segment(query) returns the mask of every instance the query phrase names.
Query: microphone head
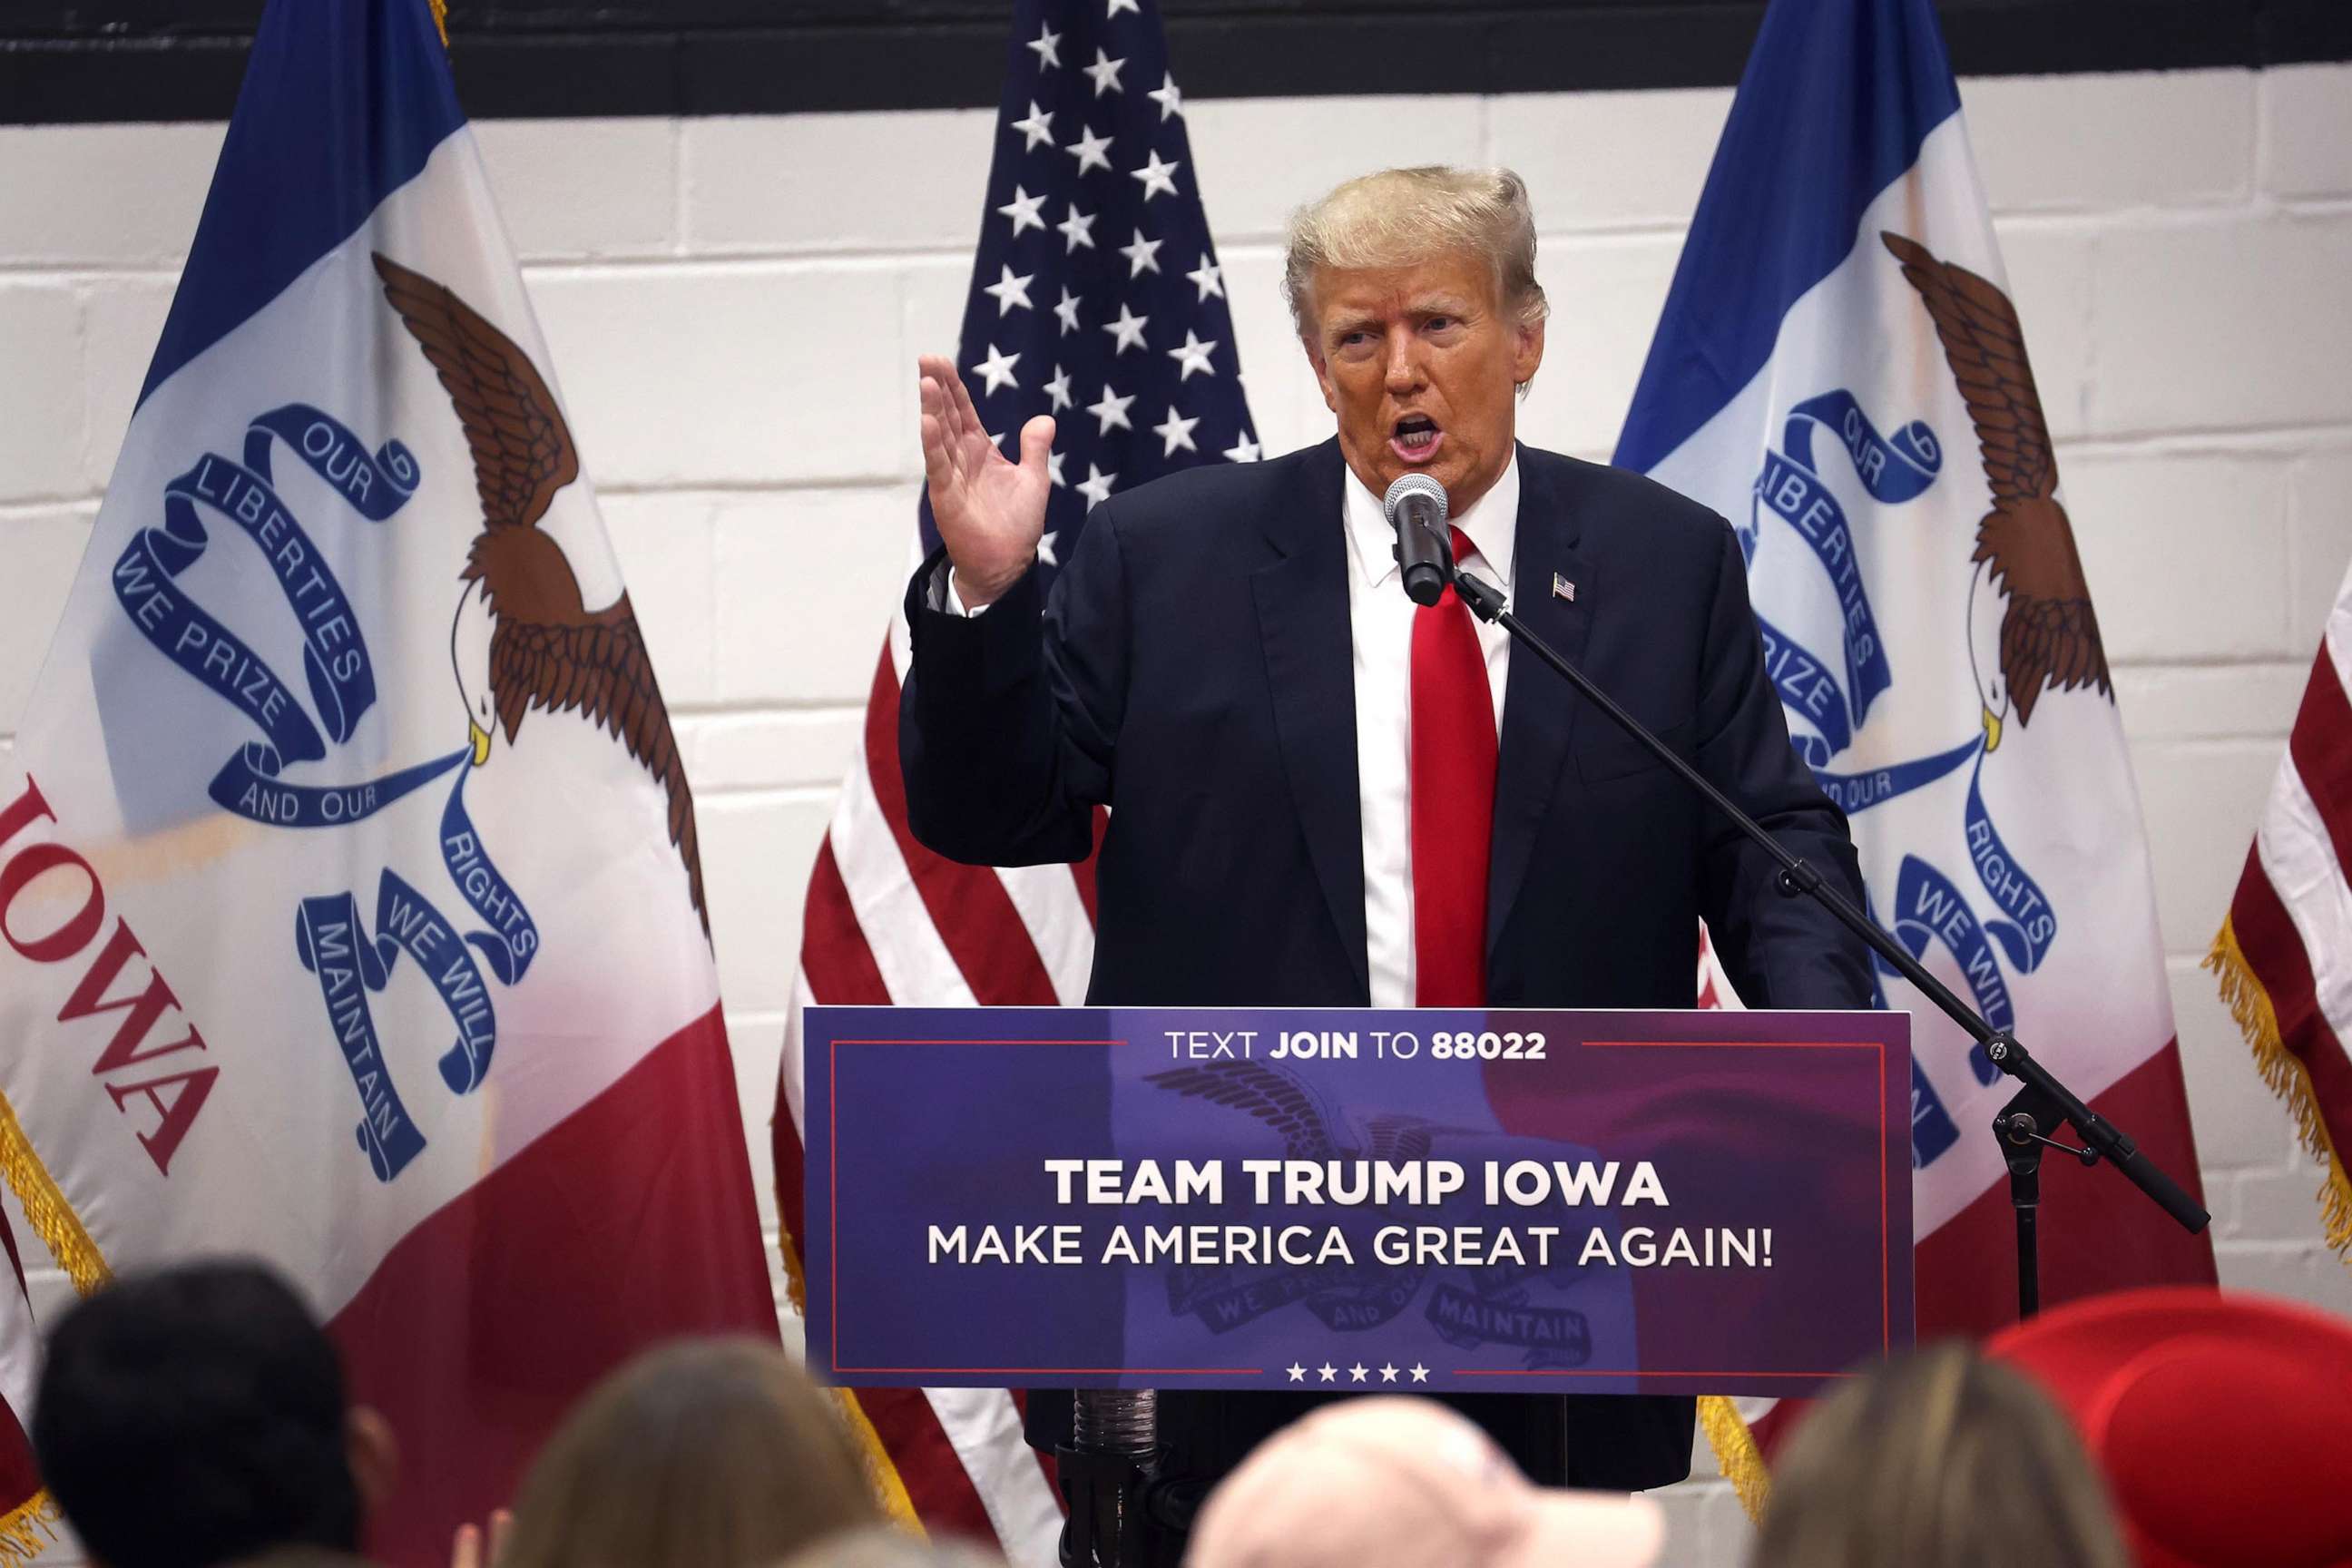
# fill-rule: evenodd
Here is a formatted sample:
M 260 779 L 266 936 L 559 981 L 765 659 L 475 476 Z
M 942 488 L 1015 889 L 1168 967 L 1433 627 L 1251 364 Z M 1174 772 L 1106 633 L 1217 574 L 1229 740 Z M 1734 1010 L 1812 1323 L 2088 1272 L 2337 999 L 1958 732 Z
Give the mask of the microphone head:
M 1436 530 L 1444 529 L 1449 514 L 1449 500 L 1444 486 L 1426 473 L 1412 472 L 1401 476 L 1388 489 L 1383 499 L 1384 513 L 1391 528 L 1399 527 L 1408 500 L 1420 500 L 1430 509 L 1424 512 L 1416 507 L 1426 525 Z

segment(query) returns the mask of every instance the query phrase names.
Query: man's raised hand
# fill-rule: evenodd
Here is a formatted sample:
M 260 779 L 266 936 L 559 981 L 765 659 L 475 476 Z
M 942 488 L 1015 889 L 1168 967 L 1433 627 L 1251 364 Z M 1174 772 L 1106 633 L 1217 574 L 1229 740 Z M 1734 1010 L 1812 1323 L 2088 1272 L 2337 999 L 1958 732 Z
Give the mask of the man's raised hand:
M 940 356 L 923 356 L 919 360 L 921 436 L 928 492 L 933 517 L 952 566 L 956 595 L 969 611 L 994 602 L 1031 566 L 1043 531 L 1051 484 L 1048 458 L 1055 427 L 1050 416 L 1034 416 L 1021 429 L 1019 464 L 1007 461 L 986 429 L 952 362 Z

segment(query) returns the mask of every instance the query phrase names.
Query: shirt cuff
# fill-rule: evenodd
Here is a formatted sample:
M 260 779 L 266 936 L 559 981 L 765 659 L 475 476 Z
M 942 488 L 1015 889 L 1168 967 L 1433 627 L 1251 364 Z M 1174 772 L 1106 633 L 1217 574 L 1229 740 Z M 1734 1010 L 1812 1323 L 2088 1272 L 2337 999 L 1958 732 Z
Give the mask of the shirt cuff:
M 952 562 L 943 557 L 934 569 L 927 592 L 927 602 L 929 608 L 961 618 L 975 618 L 987 611 L 987 605 L 968 610 L 956 593 L 952 580 Z

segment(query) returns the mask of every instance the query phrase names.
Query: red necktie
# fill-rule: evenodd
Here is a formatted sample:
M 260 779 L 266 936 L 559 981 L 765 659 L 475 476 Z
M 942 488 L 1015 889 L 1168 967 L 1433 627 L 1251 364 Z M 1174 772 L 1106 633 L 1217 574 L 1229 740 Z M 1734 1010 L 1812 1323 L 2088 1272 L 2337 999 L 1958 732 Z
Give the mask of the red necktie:
M 1486 910 L 1498 747 L 1491 690 L 1472 615 L 1449 585 L 1436 605 L 1416 608 L 1411 649 L 1410 752 L 1411 855 L 1413 879 L 1417 1005 L 1475 1008 L 1485 1004 Z M 1457 562 L 1469 554 L 1470 543 L 1457 529 L 1451 535 Z

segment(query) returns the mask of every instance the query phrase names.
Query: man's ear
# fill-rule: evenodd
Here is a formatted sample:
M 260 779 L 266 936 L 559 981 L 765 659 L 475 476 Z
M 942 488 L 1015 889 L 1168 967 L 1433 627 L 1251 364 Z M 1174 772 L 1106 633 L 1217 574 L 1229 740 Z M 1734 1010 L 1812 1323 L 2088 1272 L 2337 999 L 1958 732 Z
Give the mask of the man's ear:
M 1516 385 L 1523 389 L 1532 381 L 1542 360 L 1546 340 L 1546 319 L 1538 318 L 1532 322 L 1518 327 L 1514 349 L 1513 380 Z
M 399 1474 L 399 1451 L 397 1439 L 390 1424 L 380 1413 L 365 1405 L 354 1405 L 346 1413 L 345 1441 L 347 1461 L 365 1512 L 372 1515 L 388 1504 L 396 1487 Z
M 1339 406 L 1333 384 L 1328 373 L 1327 362 L 1312 338 L 1302 333 L 1298 340 L 1315 374 L 1328 408 L 1336 414 Z

